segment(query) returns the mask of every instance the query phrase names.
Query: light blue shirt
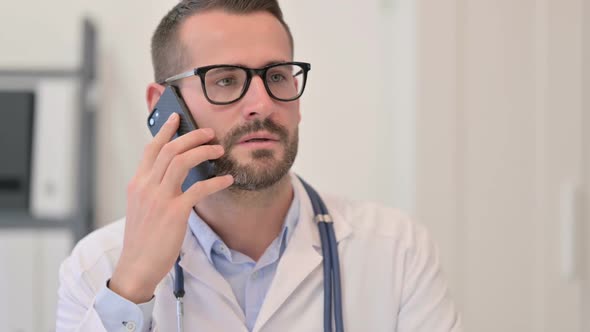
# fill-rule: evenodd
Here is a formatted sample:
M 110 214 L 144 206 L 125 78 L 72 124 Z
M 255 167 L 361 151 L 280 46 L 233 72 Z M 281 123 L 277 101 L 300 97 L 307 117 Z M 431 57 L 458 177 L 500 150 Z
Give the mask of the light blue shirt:
M 194 213 L 189 220 L 189 228 L 199 243 L 210 262 L 229 284 L 232 289 L 237 301 L 244 313 L 248 330 L 252 331 L 265 297 L 275 275 L 279 260 L 285 249 L 299 218 L 299 208 L 300 202 L 297 191 L 294 189 L 294 197 L 283 224 L 282 230 L 266 250 L 257 262 L 242 253 L 228 248 L 215 232 L 199 217 Z M 150 302 L 138 305 L 125 299 L 113 292 L 106 285 L 98 293 L 95 300 L 94 307 L 107 331 L 126 331 L 130 330 L 143 331 L 151 331 L 151 315 L 155 301 L 154 297 Z M 137 322 L 138 326 L 131 327 L 128 322 Z

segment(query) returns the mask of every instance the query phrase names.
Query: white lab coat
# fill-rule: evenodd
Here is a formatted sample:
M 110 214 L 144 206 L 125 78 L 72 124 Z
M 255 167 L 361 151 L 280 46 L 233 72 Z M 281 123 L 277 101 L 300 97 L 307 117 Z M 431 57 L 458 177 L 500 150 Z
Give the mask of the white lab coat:
M 461 323 L 441 271 L 436 249 L 424 228 L 410 220 L 398 211 L 372 204 L 351 202 L 322 194 L 333 219 L 339 252 L 342 284 L 344 325 L 347 331 L 448 332 L 461 330 Z M 314 222 L 310 201 L 299 180 L 293 178 L 294 187 L 301 198 L 299 221 L 278 266 L 275 276 L 259 313 L 253 331 L 269 331 L 294 332 L 323 330 L 323 283 L 322 260 L 318 230 Z M 60 282 L 57 318 L 57 331 L 106 332 L 93 306 L 95 295 L 112 273 L 121 251 L 124 228 L 124 219 L 94 232 L 81 241 L 62 265 L 60 272 Z M 246 332 L 245 317 L 229 285 L 210 263 L 189 228 L 182 247 L 186 290 L 184 316 L 185 332 L 214 331 Z M 176 332 L 176 305 L 172 289 L 172 271 L 155 290 L 154 331 Z

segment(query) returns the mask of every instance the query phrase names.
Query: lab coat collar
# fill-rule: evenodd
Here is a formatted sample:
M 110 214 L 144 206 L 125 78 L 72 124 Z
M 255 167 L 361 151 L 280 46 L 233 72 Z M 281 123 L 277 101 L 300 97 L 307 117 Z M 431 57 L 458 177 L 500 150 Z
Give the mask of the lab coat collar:
M 194 278 L 212 290 L 223 296 L 234 312 L 241 320 L 245 322 L 245 316 L 229 284 L 215 268 L 212 264 L 192 233 L 189 226 L 187 230 L 181 250 L 181 257 L 180 266 L 184 269 L 185 287 L 187 296 L 191 296 L 189 286 L 190 282 L 186 279 Z M 190 213 L 195 213 L 193 209 Z
M 315 270 L 320 267 L 322 261 L 321 244 L 318 227 L 314 220 L 313 209 L 309 198 L 301 182 L 295 174 L 291 174 L 294 189 L 298 191 L 300 199 L 300 219 L 289 244 L 279 262 L 275 276 L 261 308 L 254 327 L 253 332 L 258 332 L 280 307 L 296 290 L 299 285 Z M 339 211 L 326 200 L 327 207 L 334 221 L 334 226 L 337 243 L 339 243 L 348 237 L 352 231 L 350 226 Z

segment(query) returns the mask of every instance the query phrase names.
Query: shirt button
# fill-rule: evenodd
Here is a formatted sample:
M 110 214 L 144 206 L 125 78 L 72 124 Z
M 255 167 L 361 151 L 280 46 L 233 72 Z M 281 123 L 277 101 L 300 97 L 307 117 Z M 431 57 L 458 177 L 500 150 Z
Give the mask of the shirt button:
M 131 321 L 125 324 L 126 330 L 132 332 L 130 331 L 135 331 L 136 327 L 136 326 L 135 322 Z
M 253 271 L 252 277 L 253 279 L 257 279 L 259 275 L 258 271 L 254 272 Z

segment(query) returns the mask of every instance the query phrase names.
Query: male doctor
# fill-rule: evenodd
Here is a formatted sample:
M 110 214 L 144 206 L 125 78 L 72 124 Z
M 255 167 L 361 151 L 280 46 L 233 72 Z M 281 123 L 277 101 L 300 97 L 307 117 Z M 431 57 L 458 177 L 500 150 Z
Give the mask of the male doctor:
M 152 110 L 167 86 L 176 85 L 200 129 L 170 141 L 179 126 L 179 117 L 171 117 L 144 150 L 142 161 L 128 187 L 126 218 L 94 232 L 81 240 L 61 267 L 56 331 L 153 331 L 172 332 L 177 330 L 176 300 L 173 294 L 174 264 L 180 254 L 185 288 L 183 325 L 185 331 L 322 331 L 324 317 L 322 255 L 319 236 L 309 198 L 297 177 L 289 172 L 298 150 L 299 98 L 306 83 L 300 72 L 310 69 L 303 63 L 293 63 L 293 40 L 276 0 L 185 0 L 176 5 L 161 21 L 152 39 L 152 54 L 156 80 L 147 87 L 147 109 Z M 436 249 L 424 228 L 394 209 L 322 195 L 332 216 L 340 259 L 344 327 L 348 331 L 448 332 L 461 330 L 461 322 L 442 275 Z M 181 185 L 189 170 L 205 160 L 214 161 L 217 176 L 197 183 L 183 193 Z M 285 69 L 299 74 L 298 80 L 283 74 Z M 290 83 L 291 89 L 283 91 L 279 86 Z

